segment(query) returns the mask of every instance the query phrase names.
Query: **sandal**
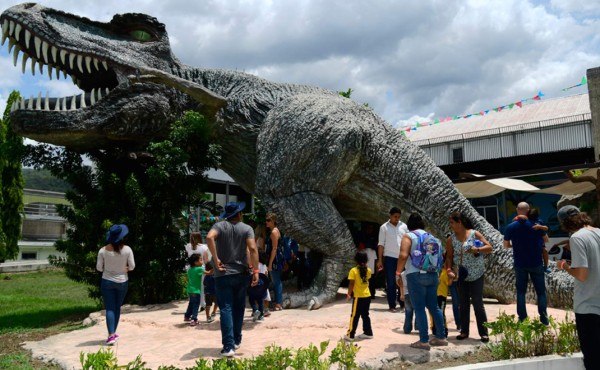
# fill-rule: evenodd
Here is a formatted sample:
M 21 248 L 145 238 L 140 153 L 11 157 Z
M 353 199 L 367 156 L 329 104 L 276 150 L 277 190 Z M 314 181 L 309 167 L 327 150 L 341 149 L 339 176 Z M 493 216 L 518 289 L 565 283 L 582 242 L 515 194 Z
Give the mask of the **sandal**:
M 458 340 L 463 340 L 468 338 L 469 336 L 466 334 L 462 333 L 460 334 L 455 338 Z M 489 337 L 488 340 L 489 342 Z
M 282 306 L 280 305 L 276 305 L 274 309 L 276 311 L 280 311 L 282 310 Z

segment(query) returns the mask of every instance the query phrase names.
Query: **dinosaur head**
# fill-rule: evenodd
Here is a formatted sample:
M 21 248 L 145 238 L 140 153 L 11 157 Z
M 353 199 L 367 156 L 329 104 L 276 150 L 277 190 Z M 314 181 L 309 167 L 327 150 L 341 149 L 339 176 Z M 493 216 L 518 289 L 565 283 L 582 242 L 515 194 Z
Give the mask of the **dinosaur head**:
M 21 54 L 20 66 L 24 73 L 46 73 L 50 78 L 69 77 L 85 92 L 79 95 L 63 97 L 49 97 L 45 94 L 22 99 L 11 106 L 11 121 L 13 128 L 21 135 L 40 141 L 73 148 L 88 149 L 147 142 L 152 138 L 164 134 L 177 113 L 183 110 L 182 94 L 163 85 L 151 83 L 130 83 L 128 76 L 135 75 L 139 69 L 154 69 L 169 73 L 181 67 L 171 51 L 165 26 L 152 17 L 142 14 L 129 14 L 115 15 L 109 23 L 98 22 L 31 3 L 26 3 L 9 8 L 0 15 L 2 46 L 8 40 L 9 54 L 12 50 L 15 67 Z

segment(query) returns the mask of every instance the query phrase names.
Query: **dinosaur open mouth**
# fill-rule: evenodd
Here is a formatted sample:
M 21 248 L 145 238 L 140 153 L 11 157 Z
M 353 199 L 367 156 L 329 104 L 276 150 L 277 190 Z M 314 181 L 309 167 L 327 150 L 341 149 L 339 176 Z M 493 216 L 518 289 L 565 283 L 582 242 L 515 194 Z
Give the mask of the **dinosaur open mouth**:
M 22 52 L 21 67 L 24 74 L 28 69 L 35 76 L 37 68 L 42 76 L 46 66 L 46 72 L 51 80 L 54 75 L 57 80 L 61 75 L 66 79 L 69 75 L 73 81 L 85 93 L 68 97 L 49 97 L 46 92 L 44 98 L 40 92 L 37 97 L 24 98 L 14 102 L 11 108 L 11 112 L 19 109 L 24 110 L 72 111 L 92 106 L 102 99 L 119 84 L 118 74 L 108 61 L 99 56 L 87 53 L 83 50 L 76 50 L 64 47 L 44 36 L 43 32 L 38 32 L 25 21 L 3 15 L 1 20 L 2 33 L 1 47 L 8 40 L 8 50 L 13 56 L 13 62 L 16 68 L 19 56 Z M 29 68 L 26 63 L 30 61 Z

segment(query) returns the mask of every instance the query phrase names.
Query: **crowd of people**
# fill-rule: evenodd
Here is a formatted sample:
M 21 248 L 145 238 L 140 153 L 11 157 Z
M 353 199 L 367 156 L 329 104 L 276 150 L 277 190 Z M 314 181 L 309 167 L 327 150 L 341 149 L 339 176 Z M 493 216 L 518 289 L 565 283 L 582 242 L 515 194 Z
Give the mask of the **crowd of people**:
M 405 312 L 404 333 L 409 334 L 414 329 L 419 331 L 419 340 L 410 345 L 414 348 L 427 350 L 432 346 L 446 346 L 449 333 L 445 312 L 447 297 L 451 296 L 455 323 L 458 333 L 457 340 L 464 340 L 470 336 L 470 309 L 473 305 L 479 338 L 486 344 L 489 340 L 486 311 L 483 301 L 485 266 L 484 256 L 493 252 L 492 246 L 480 232 L 474 229 L 472 221 L 459 211 L 452 212 L 448 220 L 451 232 L 444 243 L 428 232 L 422 217 L 416 213 L 410 214 L 405 225 L 401 220 L 400 208 L 392 207 L 389 213 L 389 220 L 380 226 L 378 235 L 373 224 L 367 224 L 357 241 L 356 264 L 348 273 L 348 299 L 352 301 L 350 324 L 344 339 L 348 341 L 374 338 L 369 312 L 371 301 L 376 295 L 375 277 L 379 274 L 385 275 L 385 294 L 390 312 L 398 312 L 398 305 Z M 215 223 L 208 233 L 204 244 L 200 233 L 192 233 L 189 244 L 185 248 L 188 257 L 187 288 L 189 300 L 184 319 L 191 326 L 199 325 L 198 313 L 205 311 L 207 323 L 213 322 L 219 307 L 223 357 L 234 356 L 242 341 L 242 324 L 248 296 L 253 321 L 262 321 L 271 314 L 270 310 L 281 311 L 283 294 L 282 273 L 289 269 L 289 264 L 299 261 L 305 271 L 307 253 L 296 244 L 290 253 L 294 258 L 286 256 L 286 242 L 277 226 L 277 215 L 268 213 L 265 225 L 257 225 L 255 229 L 241 221 L 245 202 L 227 204 L 221 217 L 223 221 Z M 592 227 L 590 218 L 573 205 L 559 209 L 558 218 L 562 227 L 571 234 L 569 249 L 571 260 L 558 260 L 557 269 L 566 271 L 575 278 L 574 308 L 577 329 L 586 368 L 600 368 L 600 356 L 591 349 L 600 332 L 600 286 L 596 283 L 600 273 L 600 229 Z M 513 250 L 518 319 L 528 319 L 525 302 L 525 293 L 530 279 L 536 292 L 539 321 L 549 326 L 544 273 L 549 273 L 546 247 L 548 228 L 526 202 L 517 205 L 517 217 L 505 228 L 504 247 Z M 113 345 L 119 338 L 117 331 L 121 306 L 127 291 L 127 272 L 134 269 L 135 263 L 132 250 L 123 242 L 128 230 L 126 225 L 112 225 L 106 236 L 107 243 L 98 253 L 97 269 L 102 272 L 101 291 L 106 309 L 107 345 Z M 298 273 L 298 289 L 305 285 L 304 277 Z M 356 336 L 358 321 L 362 320 L 363 333 Z

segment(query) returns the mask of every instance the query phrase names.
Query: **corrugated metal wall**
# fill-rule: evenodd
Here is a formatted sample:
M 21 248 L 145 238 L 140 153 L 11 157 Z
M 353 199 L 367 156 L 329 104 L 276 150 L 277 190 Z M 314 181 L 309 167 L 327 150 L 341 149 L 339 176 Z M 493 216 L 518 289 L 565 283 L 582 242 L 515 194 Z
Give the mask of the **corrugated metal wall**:
M 570 150 L 592 147 L 591 113 L 586 114 L 501 128 L 490 130 L 479 131 L 467 134 L 450 136 L 428 140 L 415 141 L 435 162 L 439 166 L 454 163 L 453 156 L 453 149 L 463 148 L 463 162 L 470 162 L 482 160 Z

